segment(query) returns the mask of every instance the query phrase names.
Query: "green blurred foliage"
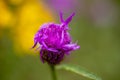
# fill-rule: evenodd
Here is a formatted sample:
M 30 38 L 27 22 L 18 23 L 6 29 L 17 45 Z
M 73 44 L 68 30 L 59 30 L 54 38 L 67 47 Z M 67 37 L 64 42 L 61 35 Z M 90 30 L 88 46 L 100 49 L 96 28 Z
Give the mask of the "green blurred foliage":
M 74 52 L 69 56 L 64 59 L 66 60 L 62 62 L 64 63 L 77 64 L 88 69 L 88 70 L 93 72 L 97 74 L 103 78 L 103 80 L 120 80 L 120 55 L 120 17 L 119 13 L 120 13 L 119 9 L 120 9 L 119 5 L 114 7 L 117 9 L 117 18 L 115 22 L 113 18 L 114 25 L 109 25 L 110 24 L 112 23 L 107 23 L 108 25 L 95 25 L 94 20 L 91 20 L 91 16 L 90 16 L 88 11 L 88 7 L 83 10 L 81 10 L 80 14 L 79 12 L 70 24 L 71 30 L 70 32 L 74 40 L 72 41 L 76 41 L 77 40 L 79 45 L 81 46 L 81 49 Z M 0 80 L 51 80 L 51 76 L 49 71 L 50 71 L 48 66 L 46 65 L 48 64 L 42 64 L 42 63 L 39 58 L 39 56 L 28 55 L 22 56 L 16 55 L 16 52 L 14 46 L 13 33 L 11 33 L 11 28 L 9 27 L 3 28 L 2 29 L 0 25 Z M 62 71 L 57 71 L 57 76 L 59 79 L 57 80 L 89 80 L 89 79 L 79 76 L 73 73 L 68 72 L 61 70 Z M 116 0 L 112 2 L 115 3 L 113 2 L 117 3 L 120 2 L 119 0 Z M 12 10 L 16 8 L 14 7 L 13 7 Z M 30 52 L 25 52 L 27 54 Z M 87 2 L 86 6 L 88 4 Z M 22 55 L 23 53 L 23 52 L 21 53 Z M 10 7 L 11 9 L 11 4 Z

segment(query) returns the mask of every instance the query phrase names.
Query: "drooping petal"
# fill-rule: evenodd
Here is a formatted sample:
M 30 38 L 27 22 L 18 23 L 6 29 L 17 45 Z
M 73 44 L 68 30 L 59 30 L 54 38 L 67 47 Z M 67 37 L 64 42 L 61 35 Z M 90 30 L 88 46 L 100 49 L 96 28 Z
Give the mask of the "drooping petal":
M 37 43 L 36 41 L 33 46 L 32 47 L 32 48 L 36 47 Z
M 80 48 L 80 45 L 79 47 L 76 43 L 74 44 L 67 44 L 63 46 L 64 50 L 70 52 L 68 51 L 72 51 Z

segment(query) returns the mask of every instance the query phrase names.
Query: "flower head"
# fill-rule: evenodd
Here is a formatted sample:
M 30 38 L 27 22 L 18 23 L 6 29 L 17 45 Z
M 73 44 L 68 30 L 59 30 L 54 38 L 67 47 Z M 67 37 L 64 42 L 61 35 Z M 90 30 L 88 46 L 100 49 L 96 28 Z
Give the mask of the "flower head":
M 59 64 L 63 59 L 65 55 L 65 54 L 69 54 L 71 50 L 72 51 L 80 48 L 81 47 L 76 44 L 77 43 L 72 43 L 71 37 L 68 32 L 69 28 L 68 25 L 72 19 L 72 18 L 75 14 L 74 12 L 67 20 L 63 20 L 63 16 L 61 12 L 60 14 L 60 18 L 61 24 L 49 23 L 43 24 L 36 34 L 35 35 L 34 40 L 34 44 L 33 48 L 38 44 L 36 43 L 40 44 L 40 47 L 38 48 L 42 49 L 40 51 L 40 57 L 43 63 L 46 62 L 49 64 L 53 65 L 55 64 Z

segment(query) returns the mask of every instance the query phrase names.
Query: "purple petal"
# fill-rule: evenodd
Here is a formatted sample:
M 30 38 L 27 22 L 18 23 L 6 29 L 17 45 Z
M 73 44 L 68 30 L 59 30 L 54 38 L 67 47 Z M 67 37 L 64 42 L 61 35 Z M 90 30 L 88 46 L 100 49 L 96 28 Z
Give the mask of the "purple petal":
M 63 18 L 63 14 L 60 10 L 59 14 L 60 16 L 60 22 L 62 22 L 63 24 L 64 20 Z
M 58 52 L 59 51 L 53 48 L 48 48 L 47 50 L 54 52 Z
M 75 14 L 74 12 L 65 22 L 66 26 L 67 25 L 71 22 L 72 18 Z
M 43 40 L 42 44 L 44 48 L 48 49 L 48 47 Z
M 81 47 L 76 44 L 76 43 L 74 44 L 70 44 L 64 45 L 64 48 L 67 52 L 67 50 L 70 51 L 75 50 L 80 48 Z

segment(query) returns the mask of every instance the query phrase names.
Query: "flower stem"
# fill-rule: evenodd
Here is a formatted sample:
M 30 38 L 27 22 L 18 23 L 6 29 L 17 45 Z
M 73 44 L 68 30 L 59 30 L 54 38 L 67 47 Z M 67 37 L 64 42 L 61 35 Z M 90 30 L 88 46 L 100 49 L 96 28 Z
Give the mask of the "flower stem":
M 56 74 L 55 67 L 54 65 L 50 65 L 51 72 L 52 78 L 52 80 L 57 80 Z

